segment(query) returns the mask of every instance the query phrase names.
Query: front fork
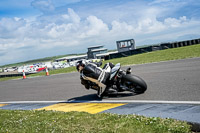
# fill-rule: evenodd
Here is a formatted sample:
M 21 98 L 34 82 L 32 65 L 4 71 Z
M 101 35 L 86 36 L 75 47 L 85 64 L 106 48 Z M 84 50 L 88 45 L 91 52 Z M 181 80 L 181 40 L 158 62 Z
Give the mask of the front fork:
M 129 91 L 134 92 L 135 88 L 134 90 L 135 87 L 131 86 L 132 84 L 123 80 L 123 75 L 126 75 L 131 74 L 131 68 L 127 68 L 127 70 L 125 71 L 119 71 L 118 75 L 117 73 L 117 79 L 116 77 L 117 81 L 116 83 L 118 91 Z

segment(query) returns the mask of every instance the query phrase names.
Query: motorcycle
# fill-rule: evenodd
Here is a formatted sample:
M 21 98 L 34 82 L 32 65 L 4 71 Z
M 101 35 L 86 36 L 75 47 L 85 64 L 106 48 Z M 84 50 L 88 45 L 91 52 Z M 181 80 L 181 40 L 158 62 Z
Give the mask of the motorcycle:
M 141 78 L 135 75 L 132 75 L 131 72 L 131 68 L 129 68 L 125 71 L 121 69 L 121 67 L 120 63 L 118 63 L 112 68 L 108 67 L 104 69 L 103 70 L 108 73 L 109 73 L 109 78 L 107 78 L 107 80 L 106 84 L 103 84 L 98 81 L 98 80 L 88 77 L 87 77 L 82 74 L 80 75 L 83 79 L 87 80 L 89 84 L 89 88 L 96 90 L 97 92 L 98 97 L 103 98 L 103 96 L 114 93 L 122 92 L 127 91 L 138 94 L 144 93 L 147 89 L 147 85 L 145 81 Z

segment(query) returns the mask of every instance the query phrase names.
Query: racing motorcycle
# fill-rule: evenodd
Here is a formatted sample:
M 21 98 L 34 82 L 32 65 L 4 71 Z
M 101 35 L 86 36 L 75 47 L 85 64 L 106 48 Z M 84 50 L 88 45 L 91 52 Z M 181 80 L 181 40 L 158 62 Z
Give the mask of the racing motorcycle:
M 103 98 L 103 96 L 114 93 L 122 92 L 127 91 L 138 94 L 144 93 L 147 89 L 147 85 L 145 81 L 141 78 L 135 75 L 132 75 L 131 72 L 131 68 L 128 68 L 126 71 L 121 69 L 121 67 L 120 63 L 118 63 L 112 68 L 109 67 L 105 68 L 104 69 L 105 72 L 109 73 L 109 78 L 107 78 L 107 80 L 106 84 L 103 84 L 92 78 L 86 77 L 82 74 L 80 76 L 86 80 L 88 80 L 88 81 L 90 88 L 96 90 L 97 92 L 98 97 Z

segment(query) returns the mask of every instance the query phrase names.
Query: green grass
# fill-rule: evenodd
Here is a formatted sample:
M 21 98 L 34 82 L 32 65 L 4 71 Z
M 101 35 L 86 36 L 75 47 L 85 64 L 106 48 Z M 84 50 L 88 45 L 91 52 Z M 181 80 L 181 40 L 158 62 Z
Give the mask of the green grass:
M 76 71 L 76 68 L 74 67 L 70 67 L 68 68 L 64 68 L 60 69 L 52 70 L 49 71 L 50 75 L 64 73 L 68 73 Z M 27 75 L 26 76 L 27 78 L 32 77 L 41 76 L 45 76 L 46 74 L 47 73 L 43 71 L 38 73 Z M 0 78 L 0 81 L 3 81 L 15 79 L 22 79 L 22 76 L 16 76 L 12 77 L 6 77 Z
M 188 46 L 177 48 L 163 50 L 151 52 L 135 55 L 130 56 L 121 58 L 118 58 L 106 61 L 105 63 L 107 62 L 111 62 L 115 64 L 117 63 L 121 63 L 121 65 L 125 65 L 140 64 L 156 62 L 172 60 L 185 59 L 187 58 L 200 57 L 200 45 L 191 45 L 193 46 Z
M 76 71 L 76 68 L 74 67 L 70 67 L 66 68 L 62 68 L 60 69 L 51 70 L 48 72 L 52 75 L 53 74 L 65 73 L 68 73 Z M 47 73 L 43 71 L 43 72 L 33 74 L 26 76 L 28 77 L 39 76 L 43 76 Z
M 125 65 L 140 64 L 156 62 L 172 60 L 183 59 L 187 58 L 200 57 L 200 45 L 191 45 L 193 46 L 188 46 L 177 48 L 163 50 L 151 52 L 135 55 L 130 56 L 126 57 L 113 59 L 104 61 L 104 64 L 108 62 L 111 62 L 115 64 L 120 63 L 121 63 L 122 66 Z M 55 74 L 63 73 L 67 73 L 76 71 L 75 67 L 69 67 L 71 68 L 66 68 L 49 71 L 50 75 Z M 16 77 L 8 78 L 10 77 L 4 78 L 0 78 L 0 81 L 4 81 L 6 80 L 13 79 L 22 78 L 22 76 L 20 77 Z M 34 76 L 41 76 L 45 75 L 45 72 L 40 72 L 42 73 L 32 74 L 27 77 Z
M 16 76 L 12 77 L 6 77 L 0 78 L 0 82 L 3 81 L 11 80 L 15 79 L 19 79 L 23 77 L 21 76 Z
M 62 133 L 60 132 L 81 133 L 83 132 L 92 133 L 139 133 L 187 133 L 191 132 L 190 127 L 187 123 L 171 119 L 163 119 L 155 117 L 150 118 L 141 116 L 131 115 L 121 115 L 105 113 L 94 114 L 94 115 L 83 112 L 68 112 L 42 111 L 33 111 L 35 110 L 30 111 L 10 110 L 0 110 L 0 132 L 5 133 L 38 133 L 36 132 L 44 133 L 55 132 Z

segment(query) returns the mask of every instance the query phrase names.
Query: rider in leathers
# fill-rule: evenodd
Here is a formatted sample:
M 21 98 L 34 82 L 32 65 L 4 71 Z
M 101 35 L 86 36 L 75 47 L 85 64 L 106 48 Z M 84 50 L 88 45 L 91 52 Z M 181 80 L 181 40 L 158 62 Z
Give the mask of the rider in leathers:
M 106 88 L 106 84 L 108 77 L 109 79 L 110 74 L 109 72 L 114 65 L 111 63 L 107 63 L 103 68 L 103 69 L 99 67 L 102 63 L 91 63 L 85 61 L 85 60 L 82 60 L 78 61 L 76 66 L 77 70 L 81 73 L 81 84 L 83 84 L 87 90 L 88 89 L 90 88 L 89 80 L 90 81 L 94 82 L 99 85 L 100 89 L 99 91 L 98 89 L 98 95 L 100 98 L 102 91 L 104 91 Z

